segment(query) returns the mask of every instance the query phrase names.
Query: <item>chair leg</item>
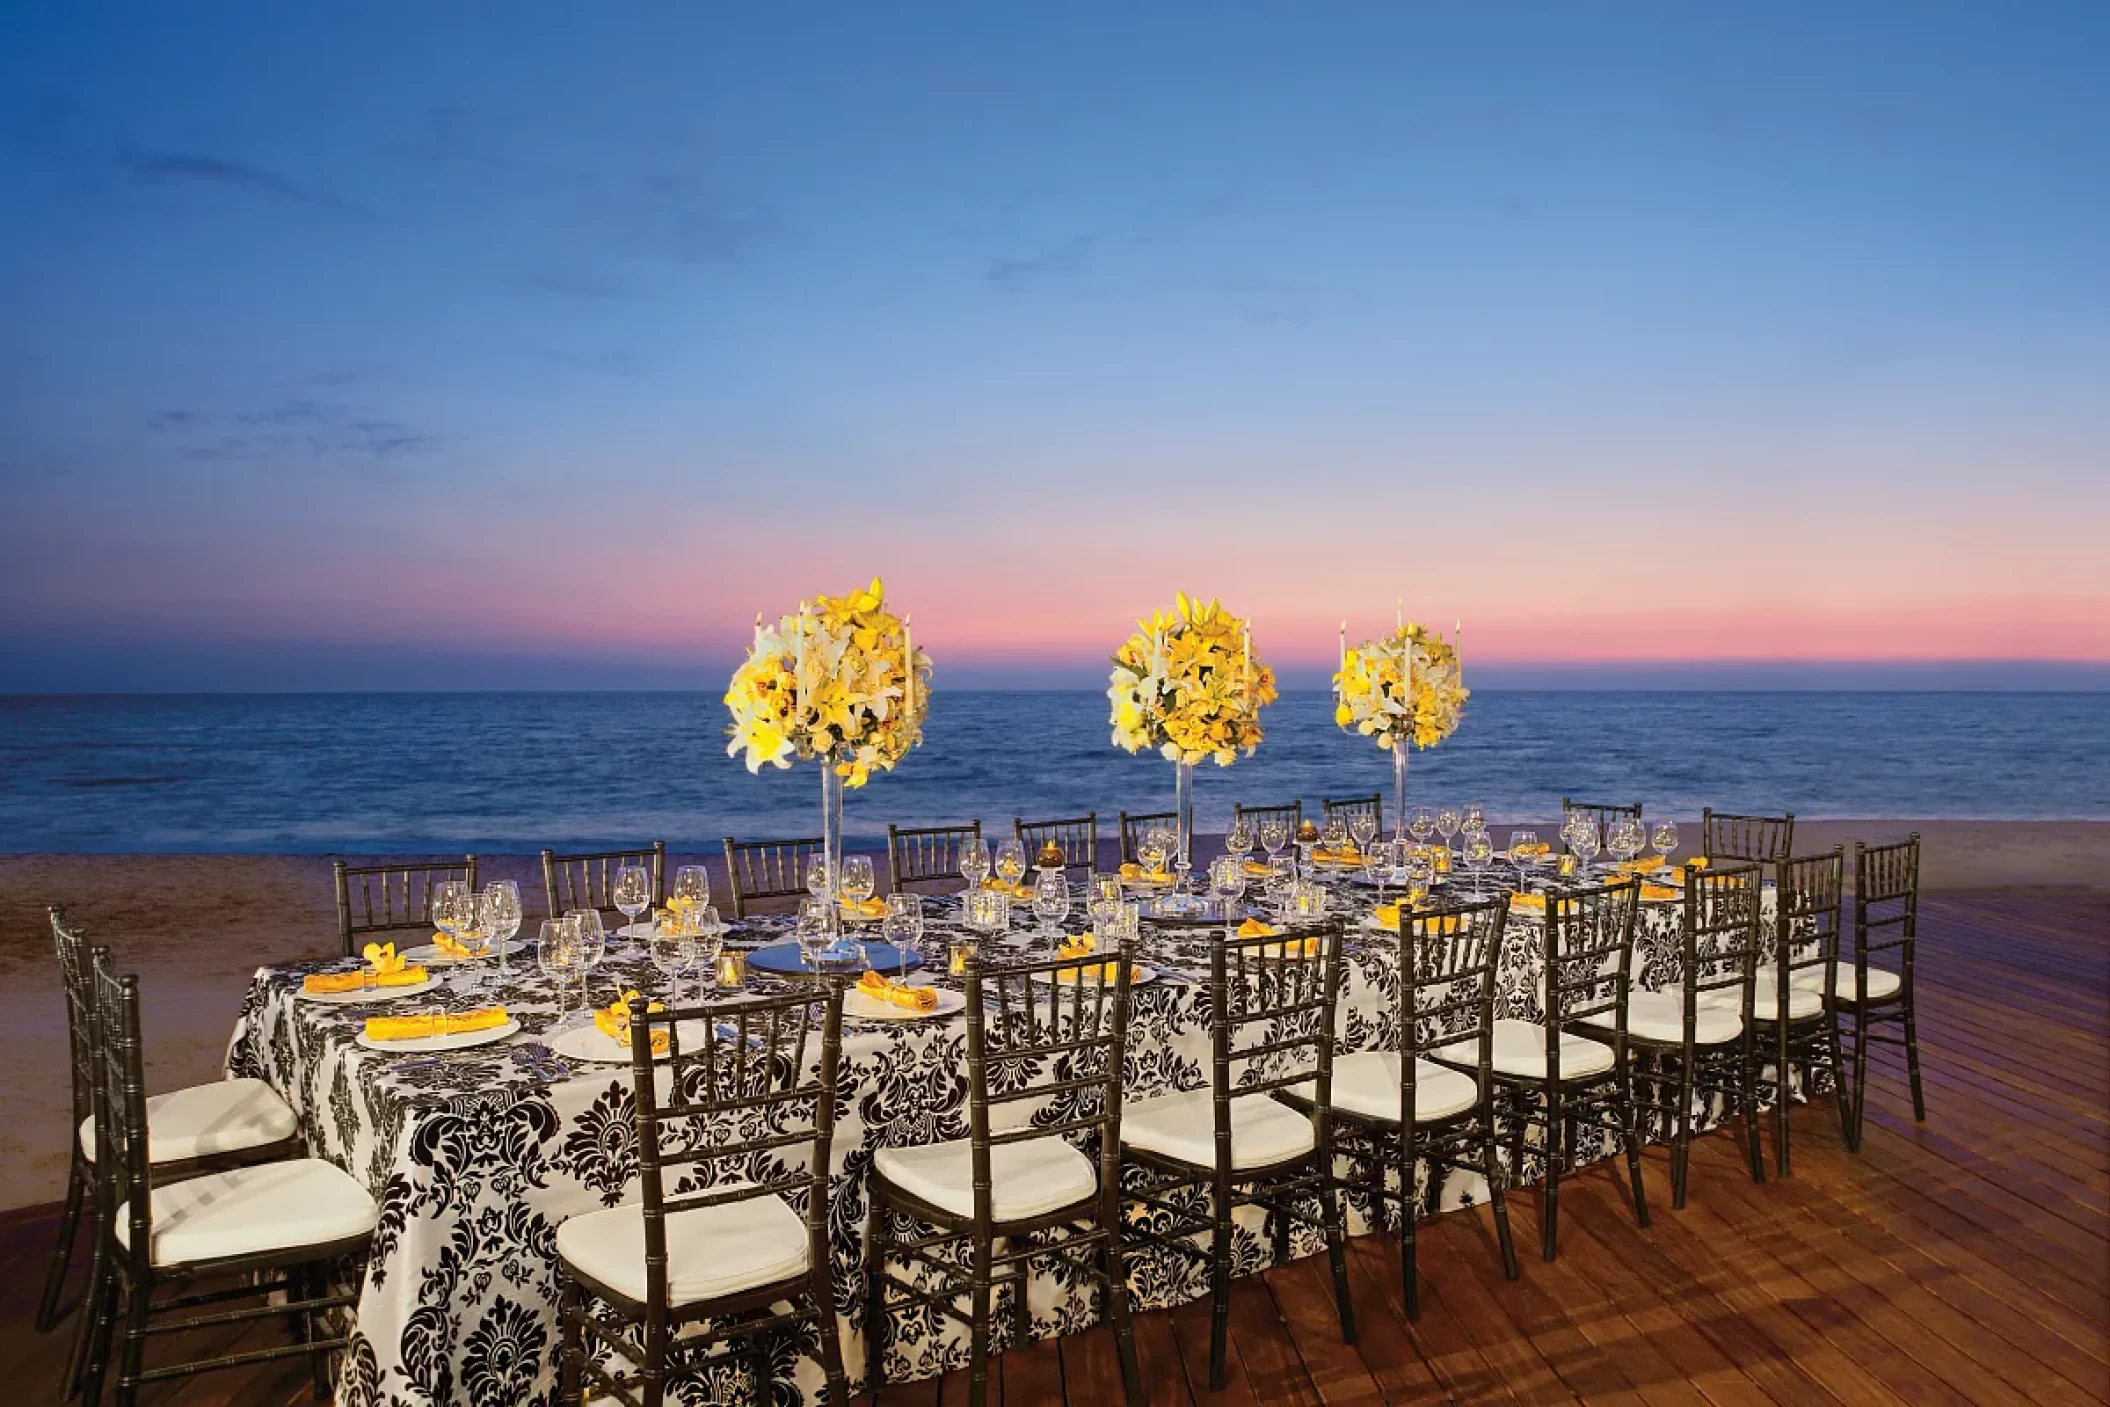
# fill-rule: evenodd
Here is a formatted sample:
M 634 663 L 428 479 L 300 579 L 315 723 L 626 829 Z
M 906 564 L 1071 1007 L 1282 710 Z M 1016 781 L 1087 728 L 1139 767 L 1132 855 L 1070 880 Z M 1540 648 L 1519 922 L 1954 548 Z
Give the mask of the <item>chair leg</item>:
M 1209 1386 L 1212 1391 L 1222 1391 L 1226 1381 L 1229 1305 L 1231 1282 L 1231 1227 L 1230 1188 L 1228 1177 L 1212 1182 L 1212 1211 L 1213 1223 L 1210 1262 L 1211 1304 L 1212 1308 L 1209 1365 Z
M 969 1407 L 984 1407 L 987 1402 L 993 1316 L 991 1266 L 992 1246 L 987 1242 L 978 1240 L 971 1248 L 972 1267 L 971 1274 L 971 1355 L 969 1389 Z
M 1672 1142 L 1672 1204 L 1674 1210 L 1681 1210 L 1685 1206 L 1687 1163 L 1689 1157 L 1695 1072 L 1693 1051 L 1688 1047 L 1683 1051 L 1677 1085 L 1677 1104 Z
M 117 1318 L 121 1307 L 119 1278 L 113 1270 L 106 1270 L 90 1288 L 89 1297 L 83 1304 L 84 1327 L 87 1331 L 83 1344 L 79 1391 L 82 1407 L 99 1407 Z
M 1825 1014 L 1827 1047 L 1829 1059 L 1829 1075 L 1833 1088 L 1835 1108 L 1839 1118 L 1842 1141 L 1851 1147 L 1851 1115 L 1846 1067 L 1843 1060 L 1839 1012 L 1828 1004 Z
M 753 1401 L 757 1407 L 768 1407 L 773 1401 L 773 1374 L 767 1342 L 764 1336 L 758 1334 L 749 1337 L 747 1344 L 747 1355 L 750 1374 L 753 1382 Z M 645 1407 L 661 1407 L 664 1391 L 664 1371 L 657 1383 L 660 1396 L 648 1396 Z
M 1543 1151 L 1540 1191 L 1542 1246 L 1542 1259 L 1550 1263 L 1557 1258 L 1557 1239 L 1558 1191 L 1562 1168 L 1564 1141 L 1564 1101 L 1559 1090 L 1549 1089 L 1547 1093 L 1547 1118 Z
M 87 1190 L 81 1159 L 73 1155 L 69 1160 L 69 1176 L 57 1240 L 53 1248 L 34 1326 L 39 1333 L 49 1332 L 56 1324 L 58 1301 L 69 1269 Z
M 1926 1117 L 1921 1078 L 1919 1050 L 1916 1035 L 1916 1013 L 1913 1004 L 1908 1001 L 1904 1007 L 1904 1029 L 1909 1083 L 1914 1110 L 1915 1121 L 1923 1123 Z
M 1775 1100 L 1772 1116 L 1774 1133 L 1776 1174 L 1784 1179 L 1790 1173 L 1790 1129 L 1789 1118 L 1790 1100 L 1789 1063 L 1791 1042 L 1789 1025 L 1783 1021 L 1778 1027 L 1775 1075 Z
M 1102 1210 L 1102 1220 L 1107 1236 L 1100 1249 L 1099 1259 L 1107 1293 L 1106 1314 L 1114 1332 L 1127 1407 L 1140 1407 L 1146 1398 L 1141 1376 L 1128 1296 L 1125 1252 L 1120 1241 L 1119 1201 L 1115 1196 Z
M 567 1404 L 580 1402 L 582 1394 L 584 1363 L 583 1331 L 574 1317 L 583 1311 L 582 1298 L 576 1283 L 560 1266 L 559 1326 L 560 1330 L 559 1401 Z
M 1855 1040 L 1852 1102 L 1853 1120 L 1850 1147 L 1855 1151 L 1859 1150 L 1862 1140 L 1866 1082 L 1869 1052 L 1868 1014 L 1858 1001 L 1853 1008 Z
M 303 1316 L 311 1348 L 309 1353 L 312 1392 L 317 1402 L 330 1400 L 333 1388 L 330 1369 L 331 1350 L 311 1347 L 330 1337 L 327 1311 L 311 1308 Z M 304 1268 L 304 1281 L 310 1300 L 328 1298 L 331 1269 L 326 1263 L 319 1262 Z
M 832 1285 L 831 1259 L 825 1250 L 815 1258 L 810 1274 L 808 1292 L 812 1301 L 815 1324 L 827 1392 L 827 1401 L 832 1404 L 846 1404 L 849 1400 Z
M 1486 1181 L 1496 1227 L 1501 1259 L 1506 1279 L 1515 1280 L 1520 1277 L 1520 1269 L 1515 1252 L 1506 1203 L 1506 1186 L 1496 1149 L 1492 1118 L 1488 1118 L 1485 1128 L 1485 1136 L 1482 1140 L 1483 1175 Z
M 888 1211 L 875 1195 L 869 1214 L 866 1239 L 864 1336 L 866 1390 L 873 1403 L 877 1403 L 884 1384 L 884 1336 L 887 1326 L 884 1274 L 888 1249 L 887 1234 L 891 1221 Z
M 1012 1281 L 1010 1348 L 1023 1348 L 1032 1342 L 1031 1315 L 1028 1294 L 1030 1262 L 1020 1261 L 1015 1263 Z M 1012 1248 L 1007 1243 L 1007 1253 Z
M 129 1285 L 126 1293 L 124 1339 L 120 1356 L 117 1407 L 136 1407 L 139 1385 L 138 1377 L 142 1370 L 151 1285 L 142 1282 Z
M 1411 1190 L 1412 1169 L 1403 1158 L 1401 1169 L 1403 1195 L 1400 1220 L 1400 1236 L 1403 1302 L 1409 1319 L 1418 1319 L 1420 1310 L 1418 1290 L 1418 1271 L 1416 1229 L 1419 1208 Z
M 1739 1053 L 1738 1097 L 1753 1181 L 1763 1184 L 1765 1164 L 1760 1117 L 1757 1103 L 1759 1083 L 1759 1057 L 1754 1033 L 1747 1029 Z M 1787 1096 L 1785 1069 L 1776 1071 L 1776 1089 L 1784 1111 Z
M 1341 1200 L 1331 1175 L 1333 1163 L 1331 1145 L 1322 1144 L 1321 1157 L 1322 1174 L 1318 1193 L 1332 1272 L 1343 1343 L 1355 1344 L 1358 1334 L 1349 1283 L 1345 1246 L 1346 1241 L 1344 1215 Z M 1402 1209 L 1411 1226 L 1411 1206 Z
M 70 1397 L 81 1389 L 95 1331 L 96 1308 L 113 1274 L 107 1258 L 101 1205 L 90 1206 L 90 1260 L 88 1282 L 83 1294 L 64 1386 L 64 1396 Z
M 1638 1225 L 1645 1228 L 1650 1224 L 1642 1173 L 1640 1125 L 1642 1119 L 1630 1060 L 1628 1067 L 1620 1076 L 1621 1124 L 1622 1139 L 1630 1180 L 1630 1190 Z

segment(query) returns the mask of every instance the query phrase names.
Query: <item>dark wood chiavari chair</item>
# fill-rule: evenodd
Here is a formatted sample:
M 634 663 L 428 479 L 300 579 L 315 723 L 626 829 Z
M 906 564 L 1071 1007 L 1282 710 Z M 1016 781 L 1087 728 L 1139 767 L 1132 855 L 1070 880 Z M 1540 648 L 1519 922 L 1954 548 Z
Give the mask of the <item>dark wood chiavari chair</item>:
M 888 861 L 891 891 L 900 892 L 910 883 L 946 880 L 964 880 L 960 863 L 963 849 L 971 843 L 982 839 L 982 824 L 978 818 L 964 825 L 917 828 L 904 828 L 888 824 Z
M 1637 1057 L 1634 1081 L 1650 1091 L 1637 1107 L 1663 1120 L 1670 1135 L 1672 1206 L 1681 1210 L 1686 1199 L 1695 1094 L 1735 1103 L 1740 1113 L 1754 1182 L 1764 1180 L 1757 1091 L 1758 1050 L 1754 1017 L 1754 982 L 1760 938 L 1761 867 L 1752 861 L 1731 861 L 1703 870 L 1688 869 L 1680 909 L 1681 944 L 1676 986 L 1636 993 L 1629 1002 L 1629 1045 Z
M 1543 1020 L 1497 1019 L 1488 1045 L 1491 1076 L 1507 1097 L 1511 1180 L 1519 1178 L 1528 1135 L 1534 1127 L 1541 1134 L 1540 1224 L 1543 1260 L 1556 1258 L 1559 1181 L 1577 1169 L 1576 1135 L 1584 1129 L 1606 1129 L 1622 1138 L 1637 1221 L 1644 1227 L 1650 1222 L 1641 1177 L 1639 1133 L 1627 1044 L 1633 938 L 1638 909 L 1638 883 L 1630 881 L 1548 893 L 1544 933 Z M 1475 1070 L 1479 1045 L 1437 1047 L 1431 1058 L 1460 1070 Z
M 1268 1213 L 1276 1264 L 1287 1258 L 1291 1222 L 1319 1226 L 1327 1242 L 1343 1339 L 1353 1344 L 1356 1330 L 1346 1266 L 1344 1229 L 1334 1176 L 1332 1119 L 1335 1019 L 1342 963 L 1341 924 L 1248 938 L 1230 932 L 1212 947 L 1209 986 L 1210 1087 L 1129 1103 L 1120 1130 L 1123 1155 L 1143 1176 L 1126 1194 L 1146 1215 L 1129 1222 L 1124 1233 L 1205 1262 L 1209 1267 L 1212 1311 L 1209 1380 L 1212 1391 L 1224 1386 L 1232 1272 L 1232 1218 L 1237 1206 L 1259 1205 Z M 1301 1085 L 1310 1111 L 1302 1114 L 1275 1095 Z M 1297 1204 L 1308 1198 L 1319 1203 L 1316 1218 Z M 1195 1237 L 1208 1237 L 1206 1252 L 1192 1244 Z
M 1243 818 L 1253 827 L 1257 838 L 1259 828 L 1271 819 L 1280 819 L 1286 823 L 1294 844 L 1295 832 L 1304 820 L 1301 798 L 1286 804 L 1253 806 L 1235 803 L 1233 809 L 1234 819 Z
M 328 1392 L 327 1357 L 349 1345 L 355 1295 L 330 1288 L 333 1261 L 364 1252 L 380 1215 L 373 1199 L 346 1172 L 319 1158 L 295 1158 L 205 1173 L 169 1184 L 152 1166 L 148 1101 L 144 1086 L 137 978 L 111 972 L 106 950 L 96 949 L 91 964 L 95 1037 L 97 1171 L 105 1276 L 93 1292 L 93 1327 L 82 1384 L 83 1402 L 99 1402 L 114 1337 L 121 1331 L 116 1374 L 118 1407 L 132 1407 L 142 1385 L 280 1358 L 308 1356 L 318 1399 Z M 297 1342 L 209 1359 L 146 1366 L 144 1353 L 149 1336 L 241 1320 L 281 1316 L 291 1319 Z M 246 1284 L 155 1299 L 164 1288 L 182 1289 L 195 1279 L 239 1276 Z M 268 1300 L 250 1309 L 229 1311 L 218 1307 L 248 1297 Z M 157 1323 L 152 1321 L 178 1311 L 209 1307 L 209 1313 Z
M 623 865 L 634 863 L 646 866 L 650 875 L 652 907 L 659 908 L 666 905 L 666 844 L 656 840 L 647 846 L 625 850 L 565 855 L 546 848 L 540 853 L 548 917 L 557 918 L 574 909 L 593 909 L 606 915 L 617 911 L 612 892 L 616 877 Z
M 1156 825 L 1177 825 L 1178 816 L 1176 812 L 1153 813 L 1130 813 L 1121 810 L 1119 817 L 1121 859 L 1124 864 L 1139 864 L 1138 847 L 1145 831 Z
M 1417 1178 L 1421 1162 L 1481 1174 L 1488 1184 L 1505 1276 L 1520 1276 L 1510 1230 L 1498 1144 L 1492 1063 L 1496 983 L 1509 898 L 1504 894 L 1491 900 L 1413 914 L 1401 947 L 1401 1007 L 1391 1049 L 1359 1052 L 1336 1059 L 1332 1091 L 1337 1152 L 1361 1166 L 1375 1224 L 1381 1226 L 1387 1201 L 1399 1207 L 1404 1301 L 1410 1318 L 1419 1317 L 1415 1225 L 1428 1205 L 1440 1205 L 1443 1174 L 1439 1171 L 1424 1195 Z M 1478 1051 L 1471 1075 L 1429 1058 L 1441 1047 L 1455 1054 L 1468 1045 Z
M 1113 1329 L 1127 1403 L 1140 1404 L 1144 1394 L 1129 1315 L 1121 1213 L 1120 1136 L 1133 948 L 1124 943 L 1111 959 L 1101 955 L 987 967 L 971 964 L 967 979 L 969 1139 L 877 1151 L 871 1176 L 865 1318 L 868 1388 L 875 1402 L 883 1385 L 889 1287 L 913 1305 L 962 1321 L 971 1333 L 969 1407 L 986 1401 L 997 1289 L 1011 1286 L 1011 1348 L 1031 1339 L 1027 1293 L 1033 1262 L 1057 1258 L 1074 1272 L 1098 1279 L 1106 1296 L 1105 1317 Z M 892 1258 L 911 1263 L 924 1273 L 919 1283 L 888 1271 Z M 918 1225 L 914 1239 L 896 1239 L 893 1223 L 902 1215 Z M 1117 968 L 1116 981 L 1101 980 L 1105 964 Z M 945 1254 L 943 1248 L 964 1242 L 964 1254 Z
M 1777 816 L 1739 815 L 1703 808 L 1701 853 L 1710 860 L 1746 860 L 1764 863 L 1786 859 L 1792 854 L 1794 813 Z
M 1851 969 L 1842 961 L 1837 970 L 1831 997 L 1844 1042 L 1851 1016 L 1852 1094 L 1842 1097 L 1842 1116 L 1851 1110 L 1849 1146 L 1858 1152 L 1862 1134 L 1869 1047 L 1871 1043 L 1903 1046 L 1915 1121 L 1925 1122 L 1914 996 L 1917 910 L 1920 872 L 1920 835 L 1914 832 L 1906 841 L 1874 848 L 1855 842 L 1854 946 Z M 1889 1035 L 1882 1027 L 1900 1025 L 1903 1036 Z
M 1080 869 L 1090 872 L 1097 868 L 1098 844 L 1096 811 L 1079 817 L 1032 821 L 1014 818 L 1014 831 L 1029 861 L 1035 861 L 1042 846 L 1051 842 L 1063 853 L 1065 869 Z
M 1372 816 L 1376 824 L 1375 834 L 1380 837 L 1385 835 L 1383 820 L 1383 805 L 1381 793 L 1373 793 L 1366 796 L 1347 798 L 1322 798 L 1323 815 L 1330 821 L 1337 816 L 1346 824 L 1352 816 L 1358 813 L 1365 813 Z
M 201 1173 L 291 1157 L 300 1150 L 297 1118 L 265 1081 L 246 1078 L 219 1081 L 149 1097 L 146 1107 L 149 1131 L 148 1156 L 154 1182 L 165 1185 Z M 66 1196 L 36 1321 L 39 1332 L 50 1331 L 58 1319 L 58 1302 L 75 1245 L 82 1213 L 97 1185 L 95 1166 L 97 1143 L 94 1115 L 96 1022 L 89 946 L 83 934 L 67 925 L 62 907 L 49 909 L 66 1006 L 73 1121 Z M 90 1211 L 90 1287 L 103 1284 L 106 1272 L 100 1198 L 94 1198 Z M 81 1378 L 91 1315 L 84 1311 L 77 1321 L 64 1392 L 70 1396 Z
M 477 859 L 472 853 L 460 861 L 353 866 L 342 860 L 333 863 L 336 901 L 343 955 L 356 957 L 367 934 L 431 929 L 431 899 L 434 886 L 442 880 L 465 880 L 473 891 L 477 884 Z
M 1563 831 L 1566 821 L 1574 814 L 1581 813 L 1587 816 L 1595 827 L 1601 843 L 1608 833 L 1613 822 L 1623 818 L 1642 819 L 1643 805 L 1639 802 L 1629 804 L 1588 802 L 1563 797 Z M 1563 841 L 1563 851 L 1572 849 Z
M 824 853 L 825 842 L 822 837 L 742 842 L 727 836 L 724 843 L 732 919 L 745 918 L 749 905 L 758 901 L 805 895 L 804 868 L 807 858 Z
M 568 1404 L 609 1392 L 620 1401 L 662 1407 L 669 1380 L 746 1358 L 752 1402 L 774 1402 L 771 1341 L 809 1330 L 816 1336 L 830 1403 L 847 1403 L 832 1285 L 829 1228 L 830 1165 L 843 988 L 829 981 L 792 995 L 672 1011 L 652 1011 L 645 997 L 632 998 L 629 1016 L 642 1201 L 568 1218 L 557 1229 L 562 1336 L 559 1399 Z M 622 1375 L 589 1356 L 589 1342 L 637 1365 Z M 643 1328 L 643 1362 L 629 1332 Z M 700 1033 L 700 1046 L 686 1046 L 684 1032 Z M 695 1189 L 670 1196 L 669 1182 Z
M 1814 1088 L 1815 1070 L 1825 1068 L 1836 1090 L 1844 1086 L 1837 1025 L 1823 995 L 1834 986 L 1843 907 L 1844 855 L 1842 846 L 1827 853 L 1774 862 L 1776 913 L 1767 928 L 1754 979 L 1753 1013 L 1759 1036 L 1755 1081 L 1772 1092 L 1772 1126 L 1778 1174 L 1785 1177 L 1790 1171 L 1790 1070 L 1800 1067 L 1806 1091 Z M 1848 1130 L 1844 1104 L 1840 1107 L 1842 1138 Z

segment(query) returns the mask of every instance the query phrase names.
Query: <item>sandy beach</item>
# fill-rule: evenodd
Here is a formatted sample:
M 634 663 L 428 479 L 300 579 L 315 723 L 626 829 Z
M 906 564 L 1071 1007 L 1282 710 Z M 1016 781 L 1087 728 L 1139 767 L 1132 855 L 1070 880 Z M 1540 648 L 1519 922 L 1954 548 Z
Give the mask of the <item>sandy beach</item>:
M 337 944 L 329 860 L 300 856 L 12 855 L 0 858 L 0 1053 L 11 1075 L 0 1093 L 0 1209 L 47 1202 L 63 1193 L 68 1114 L 63 1011 L 44 907 L 61 902 L 74 920 L 142 978 L 150 1089 L 217 1079 L 235 1013 L 257 967 L 333 954 Z M 1805 853 L 1858 838 L 1881 842 L 1918 830 L 1925 841 L 1924 884 L 1928 892 L 2050 887 L 2110 891 L 2110 822 L 1884 821 L 1797 822 L 1797 851 Z M 538 862 L 530 856 L 486 856 L 479 861 L 483 878 L 517 878 L 533 924 L 544 906 Z

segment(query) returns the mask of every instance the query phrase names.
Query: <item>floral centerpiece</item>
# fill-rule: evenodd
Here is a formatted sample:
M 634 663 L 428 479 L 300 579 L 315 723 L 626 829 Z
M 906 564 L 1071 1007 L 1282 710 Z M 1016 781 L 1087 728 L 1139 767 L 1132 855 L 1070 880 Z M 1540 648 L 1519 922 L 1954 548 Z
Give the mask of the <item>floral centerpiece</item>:
M 1176 764 L 1176 806 L 1179 835 L 1177 864 L 1182 892 L 1191 864 L 1193 767 L 1206 759 L 1230 767 L 1241 751 L 1249 756 L 1264 738 L 1258 711 L 1278 698 L 1274 671 L 1253 657 L 1249 622 L 1224 610 L 1215 599 L 1203 604 L 1180 593 L 1173 613 L 1161 612 L 1144 621 L 1114 655 L 1109 690 L 1113 743 L 1133 754 L 1152 749 Z
M 1333 678 L 1338 726 L 1372 739 L 1376 746 L 1391 753 L 1394 759 L 1396 828 L 1405 835 L 1406 776 L 1409 747 L 1432 748 L 1452 735 L 1459 725 L 1470 691 L 1464 686 L 1458 651 L 1437 633 L 1408 620 L 1386 635 L 1348 648 L 1344 622 L 1340 666 Z
M 930 658 L 914 647 L 909 619 L 887 611 L 882 580 L 875 577 L 867 588 L 839 597 L 822 596 L 768 627 L 758 615 L 752 646 L 730 681 L 724 700 L 730 714 L 728 755 L 742 755 L 751 774 L 768 765 L 789 769 L 794 758 L 822 761 L 824 850 L 832 895 L 840 870 L 842 792 L 864 786 L 874 772 L 890 771 L 920 741 L 928 706 Z

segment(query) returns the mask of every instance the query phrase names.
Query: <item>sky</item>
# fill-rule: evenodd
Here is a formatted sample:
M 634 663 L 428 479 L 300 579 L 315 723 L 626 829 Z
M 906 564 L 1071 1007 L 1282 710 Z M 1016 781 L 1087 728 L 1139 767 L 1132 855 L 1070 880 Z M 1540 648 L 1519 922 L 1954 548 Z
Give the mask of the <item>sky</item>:
M 1469 680 L 1914 679 L 2110 684 L 2110 11 L 2096 4 L 976 4 L 287 6 L 10 5 L 0 28 L 0 690 L 705 686 L 721 681 L 755 619 L 881 575 L 946 683 L 1092 684 L 1133 622 L 1186 590 L 1252 617 L 1256 649 L 1294 684 L 1323 682 L 1344 619 L 1356 640 L 1406 614 L 1461 632 Z

